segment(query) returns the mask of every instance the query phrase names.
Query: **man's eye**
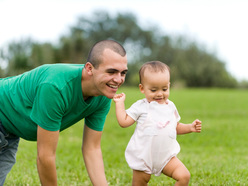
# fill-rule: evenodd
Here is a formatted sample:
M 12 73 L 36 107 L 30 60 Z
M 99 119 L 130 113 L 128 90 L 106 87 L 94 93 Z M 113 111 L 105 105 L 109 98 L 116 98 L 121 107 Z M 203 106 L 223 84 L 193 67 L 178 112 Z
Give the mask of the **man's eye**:
M 121 75 L 124 76 L 126 75 L 126 72 L 121 72 Z
M 126 75 L 128 71 L 126 70 L 124 71 L 123 72 L 122 70 L 121 75 L 124 76 Z
M 109 74 L 114 74 L 116 72 L 114 71 L 108 71 Z

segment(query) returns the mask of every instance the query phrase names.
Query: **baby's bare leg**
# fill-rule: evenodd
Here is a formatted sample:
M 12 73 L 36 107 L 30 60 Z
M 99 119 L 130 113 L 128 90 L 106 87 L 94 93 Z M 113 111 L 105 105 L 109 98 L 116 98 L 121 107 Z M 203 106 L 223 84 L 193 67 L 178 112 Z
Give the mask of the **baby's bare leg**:
M 177 157 L 173 157 L 164 168 L 162 172 L 166 175 L 170 177 L 171 177 L 176 180 L 175 186 L 187 186 L 189 184 L 190 178 L 190 174 L 188 170 L 185 166 Z
M 151 175 L 146 173 L 142 171 L 133 170 L 133 175 L 132 186 L 147 186 L 150 179 Z

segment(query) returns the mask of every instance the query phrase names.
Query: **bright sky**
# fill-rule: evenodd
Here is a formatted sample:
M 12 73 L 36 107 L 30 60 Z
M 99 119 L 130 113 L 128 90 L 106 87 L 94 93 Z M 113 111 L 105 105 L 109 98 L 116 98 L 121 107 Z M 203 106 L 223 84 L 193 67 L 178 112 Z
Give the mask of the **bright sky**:
M 240 80 L 244 79 L 248 80 L 248 75 L 247 71 L 248 63 L 247 47 L 248 39 L 248 26 L 247 22 L 248 14 L 248 0 L 124 0 L 31 0 L 0 0 L 0 48 L 4 46 L 9 42 L 29 36 L 36 40 L 41 41 L 56 42 L 62 34 L 68 31 L 69 27 L 75 24 L 78 18 L 83 15 L 89 15 L 96 10 L 105 10 L 114 15 L 118 12 L 124 13 L 131 12 L 136 15 L 141 24 L 145 26 L 149 24 L 156 25 L 160 28 L 167 34 L 182 34 L 187 36 L 208 48 L 211 52 L 215 52 L 219 58 L 226 63 L 227 70 L 236 78 Z

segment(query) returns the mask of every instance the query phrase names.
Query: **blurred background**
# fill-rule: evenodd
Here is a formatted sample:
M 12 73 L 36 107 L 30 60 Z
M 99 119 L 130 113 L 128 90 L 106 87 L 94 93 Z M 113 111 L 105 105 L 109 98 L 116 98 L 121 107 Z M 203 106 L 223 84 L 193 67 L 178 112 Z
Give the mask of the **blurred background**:
M 95 42 L 105 39 L 113 39 L 123 44 L 127 51 L 129 66 L 129 72 L 126 79 L 126 85 L 134 86 L 138 85 L 138 70 L 143 62 L 153 60 L 159 60 L 169 65 L 171 69 L 171 79 L 173 87 L 214 87 L 237 88 L 248 88 L 248 57 L 246 53 L 248 40 L 248 26 L 246 22 L 248 15 L 248 1 L 244 0 L 151 0 L 128 0 L 124 1 L 112 0 L 37 0 L 0 0 L 0 78 L 16 75 L 32 69 L 43 64 L 52 63 L 85 63 L 89 50 Z

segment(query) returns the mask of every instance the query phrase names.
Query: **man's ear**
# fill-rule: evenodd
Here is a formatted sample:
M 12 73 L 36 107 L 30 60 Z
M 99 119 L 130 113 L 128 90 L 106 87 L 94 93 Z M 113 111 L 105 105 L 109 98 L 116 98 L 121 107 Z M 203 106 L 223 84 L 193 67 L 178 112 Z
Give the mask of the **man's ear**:
M 144 88 L 142 84 L 139 84 L 139 88 L 142 94 L 143 92 L 144 94 Z
M 92 75 L 93 74 L 92 71 L 94 67 L 93 66 L 90 62 L 88 62 L 86 63 L 84 68 L 85 68 L 87 73 L 89 74 L 87 75 Z

